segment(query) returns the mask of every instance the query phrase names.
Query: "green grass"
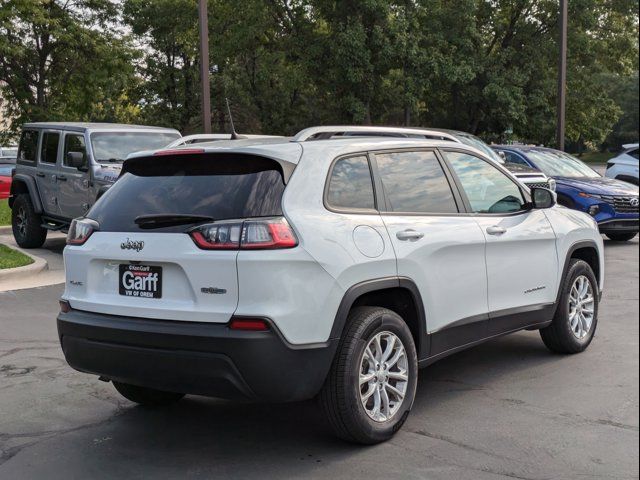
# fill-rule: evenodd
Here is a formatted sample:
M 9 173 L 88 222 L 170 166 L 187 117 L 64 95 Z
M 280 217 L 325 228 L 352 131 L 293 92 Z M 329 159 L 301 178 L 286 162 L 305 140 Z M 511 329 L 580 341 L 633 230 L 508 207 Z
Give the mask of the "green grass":
M 33 260 L 29 257 L 20 252 L 13 250 L 6 246 L 0 244 L 0 270 L 4 269 L 24 266 L 33 263 Z
M 10 225 L 11 221 L 11 211 L 8 205 L 8 201 L 6 200 L 0 200 L 0 226 Z
M 587 152 L 579 156 L 576 155 L 579 159 L 586 163 L 599 164 L 606 164 L 609 159 L 613 158 L 616 155 L 608 152 Z

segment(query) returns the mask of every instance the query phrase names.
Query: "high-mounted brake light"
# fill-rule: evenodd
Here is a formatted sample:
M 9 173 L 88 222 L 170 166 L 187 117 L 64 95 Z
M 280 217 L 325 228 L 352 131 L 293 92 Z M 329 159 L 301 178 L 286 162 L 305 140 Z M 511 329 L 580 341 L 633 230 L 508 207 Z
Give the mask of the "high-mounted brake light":
M 161 150 L 154 153 L 154 156 L 183 155 L 194 154 L 200 154 L 205 153 L 205 149 L 190 148 L 192 149 L 173 149 Z
M 288 223 L 283 217 L 274 217 L 237 221 L 215 222 L 199 226 L 189 232 L 194 242 L 199 248 L 208 250 L 251 249 L 255 250 L 262 249 L 279 249 L 296 247 L 298 243 L 296 236 Z
M 265 320 L 258 318 L 249 318 L 233 317 L 229 324 L 229 328 L 233 330 L 252 331 L 269 331 L 269 324 Z
M 79 246 L 84 244 L 94 232 L 99 230 L 99 224 L 93 220 L 84 218 L 73 219 L 68 232 L 66 241 L 67 245 Z

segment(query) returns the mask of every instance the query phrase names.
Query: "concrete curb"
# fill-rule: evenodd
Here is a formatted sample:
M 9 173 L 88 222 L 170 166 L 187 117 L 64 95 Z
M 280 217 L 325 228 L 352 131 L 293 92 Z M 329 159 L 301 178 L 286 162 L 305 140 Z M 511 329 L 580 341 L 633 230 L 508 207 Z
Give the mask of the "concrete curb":
M 9 224 L 9 226 L 0 226 L 0 235 L 8 234 L 12 234 L 12 228 Z
M 48 262 L 41 258 L 33 255 L 21 249 L 13 246 L 9 247 L 22 253 L 34 260 L 34 262 L 25 266 L 0 270 L 0 282 L 3 283 L 14 280 L 20 279 L 34 275 L 48 269 Z

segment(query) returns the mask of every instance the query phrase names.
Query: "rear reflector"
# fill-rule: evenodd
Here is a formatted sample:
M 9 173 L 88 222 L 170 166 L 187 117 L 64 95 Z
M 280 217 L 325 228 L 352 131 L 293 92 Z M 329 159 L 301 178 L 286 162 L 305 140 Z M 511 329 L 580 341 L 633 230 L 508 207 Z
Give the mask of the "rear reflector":
M 229 328 L 233 330 L 252 331 L 265 331 L 269 330 L 269 325 L 265 320 L 257 318 L 232 318 L 229 324 Z
M 60 306 L 60 311 L 63 313 L 68 313 L 71 309 L 70 303 L 68 301 L 64 300 L 60 300 L 59 302 Z

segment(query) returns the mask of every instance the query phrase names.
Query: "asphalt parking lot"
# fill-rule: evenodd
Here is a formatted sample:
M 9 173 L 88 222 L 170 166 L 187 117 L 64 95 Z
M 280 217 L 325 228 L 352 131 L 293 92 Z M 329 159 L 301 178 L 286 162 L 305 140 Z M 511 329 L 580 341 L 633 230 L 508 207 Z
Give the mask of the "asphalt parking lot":
M 639 300 L 638 238 L 627 244 L 606 243 L 607 284 L 595 340 L 587 352 L 573 356 L 550 355 L 535 332 L 523 332 L 491 342 L 443 360 L 422 371 L 414 409 L 403 429 L 388 443 L 371 447 L 354 446 L 335 440 L 313 402 L 282 405 L 241 404 L 193 396 L 168 409 L 152 410 L 138 407 L 118 396 L 111 385 L 72 370 L 64 361 L 57 339 L 55 321 L 62 285 L 0 293 L 0 479 L 65 478 L 371 478 L 500 479 L 638 478 L 639 420 Z

